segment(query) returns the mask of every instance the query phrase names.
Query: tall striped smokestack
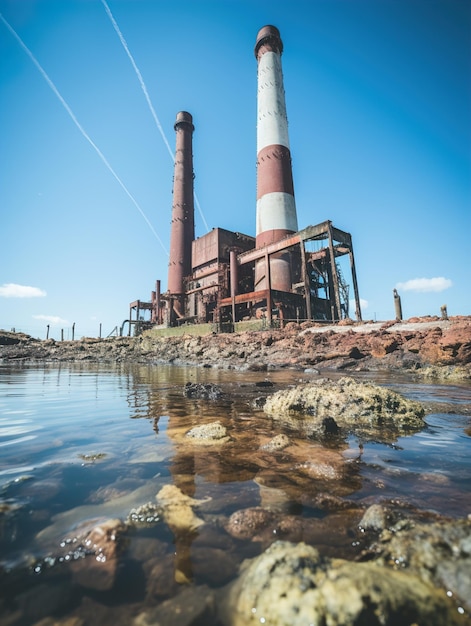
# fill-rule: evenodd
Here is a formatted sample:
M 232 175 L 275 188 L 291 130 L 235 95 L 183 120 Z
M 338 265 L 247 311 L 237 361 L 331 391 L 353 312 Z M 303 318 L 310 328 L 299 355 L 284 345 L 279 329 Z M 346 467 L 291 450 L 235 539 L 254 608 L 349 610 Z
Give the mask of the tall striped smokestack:
M 254 52 L 258 65 L 257 132 L 257 206 L 256 247 L 260 248 L 298 230 L 288 133 L 288 127 L 281 61 L 283 46 L 278 28 L 267 24 L 258 33 Z M 284 253 L 271 256 L 270 267 L 270 288 L 282 291 L 291 291 L 291 275 L 289 254 Z M 264 259 L 257 262 L 255 269 L 255 290 L 268 289 L 267 269 Z
M 182 299 L 184 291 L 184 277 L 190 274 L 192 269 L 192 242 L 194 238 L 194 210 L 192 137 L 194 129 L 191 114 L 182 110 L 177 115 L 174 127 L 176 134 L 176 147 L 174 169 L 173 194 L 168 281 L 168 291 L 170 295 L 175 296 L 174 309 L 178 316 L 183 316 Z

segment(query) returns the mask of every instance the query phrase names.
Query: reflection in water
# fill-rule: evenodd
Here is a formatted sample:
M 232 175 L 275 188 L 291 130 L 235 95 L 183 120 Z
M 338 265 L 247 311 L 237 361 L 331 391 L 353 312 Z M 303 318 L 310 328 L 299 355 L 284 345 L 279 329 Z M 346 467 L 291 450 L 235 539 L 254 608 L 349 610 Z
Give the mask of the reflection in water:
M 31 606 L 39 585 L 56 585 L 59 577 L 69 599 L 55 609 L 93 624 L 102 623 L 105 607 L 108 621 L 113 607 L 119 607 L 122 624 L 134 604 L 154 604 L 177 594 L 182 584 L 205 584 L 216 588 L 233 579 L 242 560 L 260 553 L 276 539 L 304 540 L 330 556 L 354 558 L 362 547 L 351 538 L 365 507 L 374 502 L 392 502 L 458 517 L 470 510 L 469 458 L 471 447 L 468 416 L 452 412 L 470 410 L 470 387 L 419 385 L 391 377 L 378 381 L 418 401 L 447 403 L 450 413 L 431 413 L 426 417 L 427 427 L 421 432 L 387 445 L 339 432 L 312 440 L 280 427 L 254 407 L 256 399 L 310 376 L 291 371 L 265 373 L 224 371 L 189 367 L 70 364 L 65 366 L 0 366 L 0 515 L 1 583 L 0 612 L 10 619 L 25 593 Z M 135 528 L 106 597 L 77 583 L 72 569 L 58 570 L 59 546 L 67 537 L 73 544 L 90 525 L 116 518 L 125 520 L 132 509 L 150 503 L 154 509 L 160 505 L 156 496 L 167 485 L 173 485 L 188 508 L 179 517 L 190 521 L 178 527 L 158 516 L 149 523 Z M 194 426 L 219 422 L 227 429 L 228 442 L 203 444 L 185 436 Z M 184 389 L 187 382 L 218 385 L 224 393 L 216 401 L 185 397 Z M 6 574 L 7 568 L 20 573 L 30 562 L 40 563 L 41 578 Z M 281 432 L 289 436 L 289 444 L 274 453 L 263 447 Z M 37 609 L 30 623 L 46 616 Z

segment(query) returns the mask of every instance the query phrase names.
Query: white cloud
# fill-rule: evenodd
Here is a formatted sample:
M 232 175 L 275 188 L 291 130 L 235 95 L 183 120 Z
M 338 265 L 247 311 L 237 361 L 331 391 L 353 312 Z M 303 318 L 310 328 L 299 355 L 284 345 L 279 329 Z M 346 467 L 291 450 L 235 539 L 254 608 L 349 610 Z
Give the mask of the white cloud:
M 418 278 L 409 280 L 405 282 L 396 284 L 396 289 L 405 291 L 426 292 L 440 292 L 452 287 L 452 280 L 442 277 L 435 277 L 433 278 Z
M 40 315 L 33 315 L 34 320 L 35 319 L 44 321 L 52 325 L 57 326 L 68 326 L 69 322 L 68 321 L 63 319 L 58 316 Z
M 368 301 L 364 299 L 360 298 L 360 306 L 362 310 L 369 308 L 368 307 Z M 354 311 L 356 306 L 355 300 L 354 299 L 350 299 L 352 300 L 349 300 L 349 305 L 350 309 Z
M 0 297 L 11 298 L 26 298 L 43 297 L 47 295 L 45 291 L 36 287 L 27 286 L 11 283 L 7 283 L 0 286 Z

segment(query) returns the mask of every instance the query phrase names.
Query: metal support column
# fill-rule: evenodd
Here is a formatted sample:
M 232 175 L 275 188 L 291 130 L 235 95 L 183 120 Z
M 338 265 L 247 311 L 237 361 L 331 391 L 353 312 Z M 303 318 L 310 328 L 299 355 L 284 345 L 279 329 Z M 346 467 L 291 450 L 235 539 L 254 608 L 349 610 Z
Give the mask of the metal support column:
M 332 223 L 328 220 L 328 241 L 330 256 L 331 271 L 333 283 L 335 300 L 335 307 L 336 311 L 334 313 L 336 319 L 340 321 L 340 317 L 341 307 L 340 302 L 339 283 L 337 270 L 335 258 L 335 253 L 333 243 L 332 227 Z
M 311 302 L 311 298 L 310 281 L 307 272 L 306 259 L 305 248 L 305 244 L 304 240 L 300 240 L 301 262 L 301 269 L 303 278 L 305 298 L 306 316 L 307 319 L 312 319 Z
M 351 248 L 349 253 L 351 272 L 354 291 L 355 302 L 356 312 L 356 317 L 357 321 L 362 321 L 361 309 L 358 288 L 353 250 L 353 248 Z
M 265 255 L 266 270 L 267 290 L 267 318 L 270 328 L 272 323 L 272 310 L 271 287 L 271 275 L 269 257 L 268 252 L 266 252 Z

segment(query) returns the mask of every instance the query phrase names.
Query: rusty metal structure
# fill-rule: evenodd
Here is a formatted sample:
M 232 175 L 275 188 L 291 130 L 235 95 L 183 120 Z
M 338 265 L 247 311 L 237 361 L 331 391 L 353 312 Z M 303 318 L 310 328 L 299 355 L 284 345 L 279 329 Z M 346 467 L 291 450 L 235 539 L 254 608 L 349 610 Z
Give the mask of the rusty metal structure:
M 143 328 L 153 325 L 174 326 L 191 323 L 212 323 L 220 330 L 231 330 L 238 321 L 263 318 L 268 325 L 282 325 L 288 321 L 337 321 L 349 317 L 350 285 L 345 279 L 338 259 L 348 255 L 356 319 L 362 320 L 351 234 L 334 226 L 330 220 L 298 230 L 281 59 L 283 45 L 278 28 L 268 25 L 258 32 L 254 51 L 257 62 L 257 196 L 255 237 L 217 227 L 195 240 L 194 233 L 194 206 L 192 137 L 194 130 L 192 115 L 183 111 L 178 113 L 174 127 L 176 134 L 176 147 L 167 292 L 161 293 L 159 279 L 149 302 L 136 301 L 130 304 L 129 333 L 132 327 Z M 150 313 L 150 320 L 145 320 L 146 312 Z

